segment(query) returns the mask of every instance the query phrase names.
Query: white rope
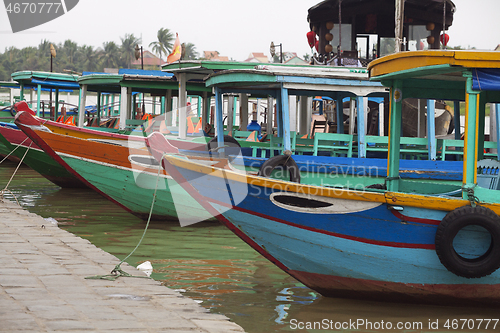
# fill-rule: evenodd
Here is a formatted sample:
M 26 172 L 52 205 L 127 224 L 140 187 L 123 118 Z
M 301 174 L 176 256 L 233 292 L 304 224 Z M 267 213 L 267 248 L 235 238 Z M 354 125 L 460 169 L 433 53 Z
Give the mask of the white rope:
M 14 198 L 20 207 L 20 204 L 15 195 L 9 190 L 8 190 L 8 186 L 9 186 L 11 182 L 18 170 L 21 165 L 22 164 L 25 157 L 30 149 L 33 142 L 31 142 L 19 163 L 4 189 L 1 192 L 0 190 L 1 197 L 0 195 L 2 202 L 3 200 L 4 193 L 5 191 L 9 191 Z
M 27 140 L 28 140 L 28 136 L 24 141 L 17 145 L 16 148 L 15 148 L 7 155 L 6 156 L 1 162 L 0 160 L 0 164 L 4 162 L 12 153 L 16 150 Z

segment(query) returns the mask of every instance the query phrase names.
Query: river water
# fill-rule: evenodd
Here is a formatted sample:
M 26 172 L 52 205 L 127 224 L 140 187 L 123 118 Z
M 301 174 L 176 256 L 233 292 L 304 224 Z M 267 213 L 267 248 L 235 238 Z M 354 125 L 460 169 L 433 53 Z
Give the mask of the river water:
M 325 298 L 306 287 L 271 264 L 223 226 L 215 222 L 198 224 L 181 228 L 178 223 L 152 222 L 141 245 L 126 262 L 135 266 L 147 260 L 151 261 L 154 267 L 153 278 L 195 300 L 212 312 L 225 315 L 251 333 L 284 332 L 483 332 L 487 322 L 480 319 L 500 319 L 500 309 L 413 305 Z M 98 247 L 122 259 L 132 251 L 142 236 L 146 223 L 123 210 L 90 190 L 60 189 L 27 167 L 21 166 L 8 187 L 5 197 L 14 201 L 13 194 L 24 208 L 43 217 L 57 219 L 59 227 L 90 241 Z M 0 188 L 5 188 L 17 165 L 7 161 L 0 164 Z M 496 321 L 491 321 L 487 331 L 500 331 L 500 322 L 494 327 Z M 90 270 L 88 276 L 95 275 Z

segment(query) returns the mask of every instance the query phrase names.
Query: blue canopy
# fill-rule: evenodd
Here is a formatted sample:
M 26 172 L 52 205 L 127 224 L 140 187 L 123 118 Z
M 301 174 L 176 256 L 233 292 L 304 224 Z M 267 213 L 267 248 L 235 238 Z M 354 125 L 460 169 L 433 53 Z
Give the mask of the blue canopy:
M 165 72 L 157 70 L 151 70 L 131 69 L 119 69 L 119 74 L 138 75 L 162 76 L 165 77 L 172 77 L 174 73 Z
M 44 80 L 32 79 L 30 83 L 38 85 L 39 84 L 46 88 L 48 87 L 59 88 L 71 89 L 76 90 L 80 88 L 79 84 L 76 82 L 56 81 Z
M 489 91 L 487 90 L 500 91 L 500 69 L 494 68 L 496 69 L 473 69 L 473 89 L 476 90 Z

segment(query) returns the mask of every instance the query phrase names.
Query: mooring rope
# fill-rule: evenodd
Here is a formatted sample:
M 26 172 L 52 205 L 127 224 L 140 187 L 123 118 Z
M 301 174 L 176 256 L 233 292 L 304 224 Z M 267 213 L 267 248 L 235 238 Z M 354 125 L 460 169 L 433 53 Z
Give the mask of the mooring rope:
M 19 168 L 23 162 L 25 157 L 30 149 L 33 142 L 32 141 L 26 150 L 22 158 L 14 171 L 14 172 L 8 182 L 4 189 L 0 191 L 0 200 L 2 200 L 3 202 L 4 196 L 4 192 L 7 191 L 11 194 L 19 206 L 21 206 L 19 202 L 16 197 L 12 191 L 8 190 L 8 186 L 9 186 L 12 180 L 17 172 Z M 26 139 L 22 142 L 24 143 L 27 139 Z M 13 152 L 15 150 L 14 148 Z M 20 146 L 19 144 L 18 147 Z
M 0 160 L 0 164 L 2 163 L 15 151 L 27 140 L 28 140 L 28 136 L 26 139 L 19 144 L 7 155 L 5 157 L 1 162 Z
M 160 179 L 160 172 L 162 168 L 160 164 L 158 167 L 158 171 L 155 189 L 151 206 L 146 226 L 142 235 L 138 243 L 134 249 L 123 259 L 114 268 L 109 274 L 105 275 L 100 275 L 85 277 L 85 279 L 102 279 L 109 280 L 113 281 L 120 277 L 149 278 L 146 276 L 138 276 L 132 275 L 122 270 L 120 266 L 124 262 L 135 252 L 142 242 L 145 236 L 147 230 L 149 226 L 155 202 L 159 179 Z

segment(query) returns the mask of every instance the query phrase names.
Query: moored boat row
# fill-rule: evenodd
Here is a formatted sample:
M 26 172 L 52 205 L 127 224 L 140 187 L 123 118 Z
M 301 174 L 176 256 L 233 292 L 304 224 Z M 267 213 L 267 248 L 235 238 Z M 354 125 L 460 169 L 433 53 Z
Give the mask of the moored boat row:
M 166 153 L 159 158 L 167 171 L 194 198 L 229 228 L 265 257 L 309 287 L 327 296 L 444 304 L 500 305 L 500 203 L 497 191 L 499 162 L 484 159 L 484 103 L 499 102 L 500 56 L 493 52 L 427 51 L 396 54 L 374 61 L 369 67 L 371 78 L 391 88 L 391 106 L 387 174 L 381 187 L 375 188 L 368 186 L 360 188 L 298 184 L 299 177 L 291 177 L 293 181 L 264 177 L 261 173 L 245 173 L 231 167 L 231 160 L 221 155 L 217 165 L 202 163 L 160 135 L 153 134 L 148 141 L 154 151 Z M 441 99 L 466 101 L 465 145 L 462 180 L 457 183 L 457 191 L 435 191 L 444 186 L 441 182 L 410 180 L 400 177 L 400 137 L 402 100 L 409 97 Z M 280 161 L 292 170 L 297 166 L 289 161 L 294 157 L 289 154 Z
M 393 55 L 376 60 L 368 68 L 371 77 L 344 69 L 324 69 L 321 76 L 291 67 L 271 68 L 235 69 L 212 74 L 205 83 L 215 94 L 215 147 L 206 145 L 209 137 L 200 134 L 182 138 L 183 128 L 175 135 L 160 132 L 166 118 L 155 118 L 160 124 L 146 123 L 137 131 L 139 135 L 104 132 L 59 124 L 39 118 L 27 109 L 19 110 L 15 123 L 33 142 L 75 178 L 141 218 L 177 219 L 186 224 L 216 217 L 261 254 L 306 285 L 326 296 L 393 300 L 406 302 L 499 304 L 500 228 L 500 209 L 494 171 L 500 167 L 493 161 L 484 162 L 484 103 L 500 102 L 498 92 L 498 55 L 485 52 L 419 51 Z M 333 92 L 340 107 L 345 94 L 364 105 L 363 98 L 373 94 L 387 94 L 384 86 L 390 88 L 389 134 L 386 146 L 381 150 L 388 160 L 366 158 L 366 126 L 361 117 L 363 108 L 358 108 L 357 134 L 324 133 L 330 144 L 324 144 L 311 131 L 303 139 L 299 128 L 292 128 L 288 102 L 291 95 L 312 96 Z M 416 141 L 404 145 L 400 135 L 403 98 L 465 100 L 467 104 L 463 161 L 435 161 L 435 142 L 426 139 L 427 153 L 417 148 Z M 277 99 L 277 133 L 266 142 L 228 140 L 223 124 L 222 95 L 235 93 L 269 95 Z M 411 163 L 402 159 L 407 154 L 424 158 Z M 482 72 L 495 78 L 486 82 Z M 280 174 L 280 164 L 288 172 Z M 238 149 L 228 148 L 229 141 Z M 337 108 L 338 120 L 343 111 Z

